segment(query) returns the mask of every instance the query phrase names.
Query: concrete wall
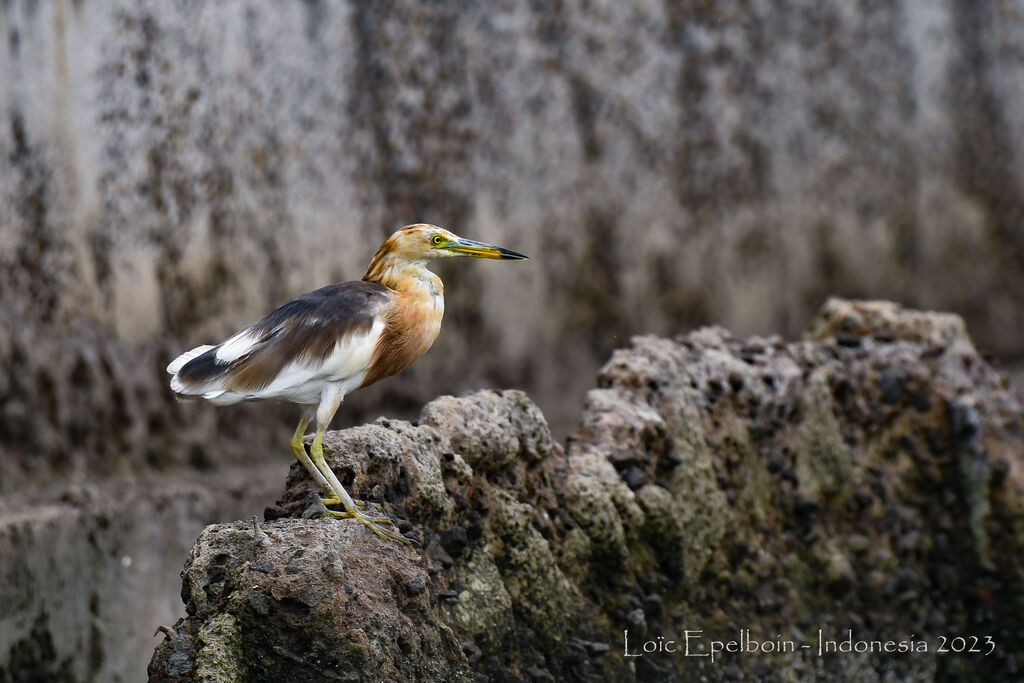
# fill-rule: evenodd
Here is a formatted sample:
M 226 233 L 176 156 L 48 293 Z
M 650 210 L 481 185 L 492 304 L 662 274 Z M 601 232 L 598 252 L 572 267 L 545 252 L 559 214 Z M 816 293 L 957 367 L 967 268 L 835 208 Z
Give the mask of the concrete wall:
M 191 544 L 205 525 L 230 519 L 249 518 L 281 492 L 286 462 L 254 468 L 225 468 L 214 473 L 121 478 L 103 483 L 74 487 L 54 501 L 8 495 L 0 499 L 0 681 L 7 683 L 96 681 L 105 682 L 145 680 L 145 667 L 154 646 L 164 636 L 153 634 L 159 625 L 172 625 L 184 612 L 179 590 L 181 566 Z
M 278 414 L 259 411 L 214 418 L 206 408 L 171 412 L 161 367 L 177 350 L 223 337 L 293 296 L 332 280 L 357 278 L 380 239 L 400 224 L 424 219 L 532 254 L 527 264 L 445 263 L 450 313 L 436 348 L 409 373 L 345 407 L 350 420 L 383 412 L 409 412 L 433 394 L 491 384 L 530 389 L 562 433 L 599 361 L 634 332 L 674 333 L 711 320 L 741 332 L 797 332 L 827 294 L 896 298 L 916 306 L 961 311 L 982 347 L 1003 355 L 1024 354 L 1021 335 L 1024 191 L 1017 159 L 1024 143 L 1024 5 L 1001 2 L 790 3 L 784 11 L 774 3 L 528 3 L 118 2 L 8 0 L 0 16 L 0 313 L 3 322 L 0 427 L 7 447 L 0 490 L 10 489 L 43 462 L 67 461 L 69 441 L 81 447 L 71 461 L 91 471 L 214 456 L 249 452 L 224 424 Z M 246 428 L 260 444 L 279 431 Z M 161 446 L 146 457 L 152 435 Z

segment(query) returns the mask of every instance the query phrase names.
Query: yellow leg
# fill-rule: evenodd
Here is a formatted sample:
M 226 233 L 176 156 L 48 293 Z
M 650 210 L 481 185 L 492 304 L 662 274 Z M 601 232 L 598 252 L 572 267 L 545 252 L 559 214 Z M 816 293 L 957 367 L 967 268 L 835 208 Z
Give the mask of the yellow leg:
M 311 406 L 303 406 L 302 412 L 298 426 L 290 441 L 290 445 L 297 460 L 307 471 L 310 475 L 329 496 L 322 499 L 324 505 L 340 504 L 341 500 L 337 495 L 332 486 L 310 459 L 306 453 L 303 441 L 303 436 L 309 424 L 316 413 L 315 409 Z
M 411 545 L 412 542 L 401 535 L 380 527 L 379 524 L 393 524 L 392 520 L 385 517 L 370 517 L 357 510 L 357 503 L 351 498 L 324 459 L 322 441 L 325 431 L 341 402 L 342 395 L 338 390 L 326 389 L 316 413 L 317 421 L 317 429 L 310 450 L 310 456 L 312 463 L 329 484 L 329 491 L 333 492 L 338 500 L 335 504 L 340 504 L 345 508 L 345 512 L 327 511 L 325 516 L 357 519 L 382 539 L 390 538 Z
M 345 508 L 344 512 L 329 510 L 325 513 L 325 516 L 357 519 L 382 539 L 390 538 L 411 545 L 411 540 L 377 525 L 382 524 L 393 524 L 392 520 L 386 517 L 370 517 L 357 510 L 358 503 L 350 497 L 324 459 L 322 449 L 322 441 L 323 431 L 318 430 L 310 450 L 310 454 L 314 464 L 331 484 L 339 499 L 339 503 Z

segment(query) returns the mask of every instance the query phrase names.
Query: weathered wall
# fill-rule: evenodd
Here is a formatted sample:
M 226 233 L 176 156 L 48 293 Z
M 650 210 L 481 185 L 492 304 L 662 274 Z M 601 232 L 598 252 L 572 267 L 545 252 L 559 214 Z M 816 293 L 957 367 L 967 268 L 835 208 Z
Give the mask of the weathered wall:
M 156 626 L 173 623 L 182 613 L 178 590 L 181 562 L 196 535 L 208 524 L 229 519 L 248 518 L 277 495 L 287 466 L 277 463 L 256 468 L 226 468 L 218 472 L 171 477 L 123 478 L 69 490 L 57 501 L 34 496 L 5 496 L 0 502 L 0 683 L 96 682 L 123 683 L 141 680 Z
M 532 254 L 527 264 L 458 263 L 445 268 L 450 313 L 437 347 L 406 375 L 349 402 L 343 420 L 409 412 L 430 395 L 483 385 L 520 386 L 530 391 L 563 433 L 599 360 L 634 332 L 675 332 L 711 320 L 743 332 L 796 332 L 827 293 L 883 297 L 964 313 L 981 346 L 1001 354 L 1022 354 L 1024 230 L 1020 156 L 1024 142 L 1024 10 L 1019 2 L 905 0 L 891 3 L 767 2 L 442 3 L 5 0 L 0 6 L 0 439 L 0 491 L 43 482 L 50 463 L 79 476 L 242 456 L 286 431 L 284 412 L 172 407 L 161 368 L 175 351 L 225 335 L 294 295 L 336 279 L 358 277 L 379 239 L 404 222 L 425 220 Z

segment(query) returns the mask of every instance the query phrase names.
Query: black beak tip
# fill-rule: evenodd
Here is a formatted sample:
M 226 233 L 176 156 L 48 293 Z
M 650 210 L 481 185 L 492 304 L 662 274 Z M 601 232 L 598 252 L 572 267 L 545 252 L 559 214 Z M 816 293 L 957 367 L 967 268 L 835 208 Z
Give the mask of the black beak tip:
M 500 248 L 501 258 L 507 260 L 524 260 L 530 258 L 523 254 L 504 248 Z

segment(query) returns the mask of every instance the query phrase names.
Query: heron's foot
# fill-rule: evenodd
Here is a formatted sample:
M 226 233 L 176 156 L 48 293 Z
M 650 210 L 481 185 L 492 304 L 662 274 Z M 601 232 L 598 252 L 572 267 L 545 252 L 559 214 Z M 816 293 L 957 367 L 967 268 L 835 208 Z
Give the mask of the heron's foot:
M 343 505 L 342 501 L 339 497 L 335 496 L 330 496 L 332 497 L 321 498 L 322 503 L 326 506 L 339 505 Z M 355 505 L 360 508 L 365 508 L 367 504 L 365 501 L 357 500 L 353 500 Z
M 328 510 L 323 517 L 355 518 L 365 525 L 379 537 L 384 540 L 388 538 L 402 542 L 408 545 L 412 545 L 412 541 L 397 533 L 378 526 L 380 524 L 394 524 L 392 520 L 386 517 L 370 517 L 356 510 L 344 511 L 345 512 Z

